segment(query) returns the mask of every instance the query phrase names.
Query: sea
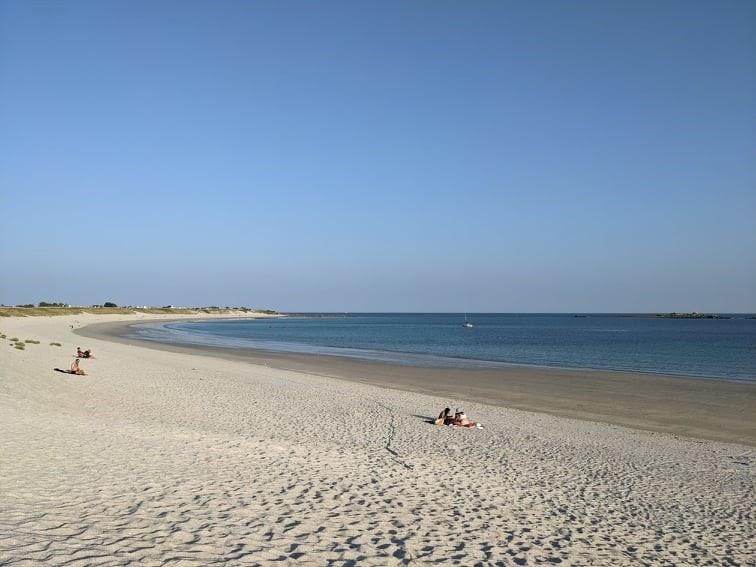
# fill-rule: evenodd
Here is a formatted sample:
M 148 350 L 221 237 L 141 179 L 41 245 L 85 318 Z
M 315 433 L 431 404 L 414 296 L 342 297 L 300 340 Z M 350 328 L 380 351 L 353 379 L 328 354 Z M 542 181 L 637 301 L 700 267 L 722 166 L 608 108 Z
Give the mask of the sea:
M 471 314 L 447 313 L 309 313 L 268 319 L 235 319 L 145 323 L 132 328 L 132 334 L 138 338 L 162 342 L 353 358 L 387 363 L 429 367 L 492 368 L 516 365 L 625 371 L 738 381 L 756 382 L 756 319 L 751 315 L 723 315 L 721 319 L 677 319 L 621 314 L 508 314 L 486 313 Z M 464 327 L 465 316 L 474 327 Z

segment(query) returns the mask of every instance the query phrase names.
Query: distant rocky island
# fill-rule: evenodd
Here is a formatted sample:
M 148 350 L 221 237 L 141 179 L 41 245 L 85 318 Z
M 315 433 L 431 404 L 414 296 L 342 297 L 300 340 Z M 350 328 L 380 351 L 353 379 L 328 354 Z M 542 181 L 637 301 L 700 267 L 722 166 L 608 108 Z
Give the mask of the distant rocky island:
M 727 316 L 716 314 L 709 314 L 694 312 L 686 313 L 682 313 L 673 312 L 669 313 L 654 314 L 654 316 L 658 318 L 677 319 L 732 319 L 732 316 Z
M 737 315 L 737 316 L 709 313 L 687 312 L 685 313 L 671 312 L 669 313 L 649 313 L 645 314 L 641 313 L 609 314 L 574 314 L 573 317 L 578 318 L 605 317 L 639 318 L 644 319 L 658 318 L 663 319 L 714 319 L 718 320 L 739 319 L 743 318 L 750 319 L 756 319 L 756 315 Z

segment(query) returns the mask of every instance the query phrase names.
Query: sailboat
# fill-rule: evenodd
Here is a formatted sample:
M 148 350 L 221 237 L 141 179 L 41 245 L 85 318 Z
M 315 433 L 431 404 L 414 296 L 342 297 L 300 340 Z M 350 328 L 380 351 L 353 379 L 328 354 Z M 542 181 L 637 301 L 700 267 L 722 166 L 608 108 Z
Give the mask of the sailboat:
M 462 326 L 466 328 L 472 328 L 475 326 L 470 322 L 468 321 L 467 317 L 467 313 L 465 313 L 465 320 Z

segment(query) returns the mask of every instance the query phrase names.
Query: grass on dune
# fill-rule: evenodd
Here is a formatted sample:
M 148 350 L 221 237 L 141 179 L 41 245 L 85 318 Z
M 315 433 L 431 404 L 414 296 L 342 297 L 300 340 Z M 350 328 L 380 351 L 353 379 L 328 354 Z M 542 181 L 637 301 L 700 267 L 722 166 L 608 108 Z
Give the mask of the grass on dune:
M 84 307 L 0 307 L 0 317 L 48 316 L 57 316 L 85 314 L 100 314 L 104 315 L 117 314 L 134 314 L 138 313 L 151 314 L 213 314 L 234 313 L 240 311 L 248 312 L 253 310 L 214 308 L 143 308 L 109 307 L 92 308 Z M 276 313 L 270 310 L 260 310 L 261 313 Z

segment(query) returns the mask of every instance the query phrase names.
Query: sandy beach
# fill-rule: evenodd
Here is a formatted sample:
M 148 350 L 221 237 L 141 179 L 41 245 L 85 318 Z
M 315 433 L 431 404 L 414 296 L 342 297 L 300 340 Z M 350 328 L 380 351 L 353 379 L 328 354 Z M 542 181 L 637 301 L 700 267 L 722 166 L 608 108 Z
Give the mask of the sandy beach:
M 187 346 L 135 339 L 129 320 L 91 324 L 76 330 L 76 334 L 88 338 L 112 340 L 124 344 L 189 354 L 202 354 L 290 371 L 295 371 L 453 399 L 551 414 L 697 438 L 756 445 L 756 386 L 750 383 L 610 371 L 578 370 L 514 365 L 497 369 L 459 368 L 431 368 L 382 363 L 335 356 L 304 355 L 234 348 Z
M 754 500 L 756 387 L 747 384 L 575 371 L 512 371 L 502 391 L 500 373 L 475 372 L 460 390 L 459 371 L 437 373 L 430 387 L 423 369 L 400 369 L 349 361 L 253 353 L 235 354 L 177 347 L 148 348 L 122 337 L 123 324 L 134 317 L 80 315 L 0 319 L 0 331 L 10 337 L 40 341 L 19 351 L 2 340 L 0 362 L 0 565 L 289 565 L 754 565 L 756 522 Z M 478 430 L 436 427 L 426 422 L 445 406 L 462 407 L 485 427 Z M 72 376 L 52 371 L 69 366 L 76 346 L 93 349 L 97 359 L 81 361 L 87 376 Z

